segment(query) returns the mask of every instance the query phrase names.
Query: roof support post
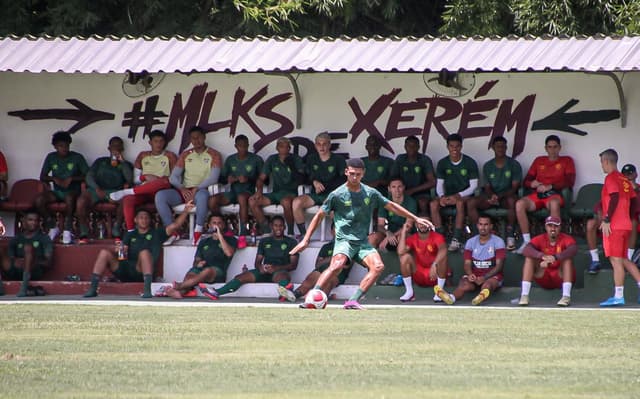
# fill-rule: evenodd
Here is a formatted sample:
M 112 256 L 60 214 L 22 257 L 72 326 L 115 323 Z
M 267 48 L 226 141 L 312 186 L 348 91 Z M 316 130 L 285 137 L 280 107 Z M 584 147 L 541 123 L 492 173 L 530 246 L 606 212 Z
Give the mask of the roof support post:
M 587 74 L 591 74 L 607 76 L 611 78 L 616 86 L 619 98 L 620 110 L 621 127 L 625 129 L 627 122 L 627 105 L 621 81 L 615 73 L 608 71 L 601 71 L 597 72 L 586 72 Z
M 265 75 L 269 75 L 285 77 L 291 82 L 294 92 L 295 101 L 296 105 L 296 128 L 299 129 L 303 126 L 301 125 L 302 117 L 302 109 L 300 92 L 299 87 L 297 84 L 297 81 L 290 72 L 265 72 Z

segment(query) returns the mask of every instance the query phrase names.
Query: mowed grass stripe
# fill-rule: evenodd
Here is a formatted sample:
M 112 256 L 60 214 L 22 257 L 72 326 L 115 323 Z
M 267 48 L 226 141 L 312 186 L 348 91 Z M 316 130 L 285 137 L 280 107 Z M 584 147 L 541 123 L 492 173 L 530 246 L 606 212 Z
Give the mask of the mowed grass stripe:
M 0 307 L 0 398 L 157 398 L 161 397 L 182 398 L 222 397 L 229 398 L 414 398 L 635 398 L 640 387 L 638 364 L 640 345 L 636 312 L 613 311 L 503 309 L 379 309 L 363 312 L 337 310 L 307 311 L 289 308 L 213 307 L 154 307 L 20 304 Z

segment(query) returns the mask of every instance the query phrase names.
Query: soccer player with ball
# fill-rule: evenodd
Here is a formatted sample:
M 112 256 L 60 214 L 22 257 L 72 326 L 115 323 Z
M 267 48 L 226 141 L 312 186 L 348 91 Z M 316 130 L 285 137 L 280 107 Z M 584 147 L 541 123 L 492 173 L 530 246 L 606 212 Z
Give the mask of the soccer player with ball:
M 348 159 L 345 174 L 348 181 L 330 193 L 312 220 L 305 235 L 297 246 L 291 250 L 290 254 L 298 254 L 308 246 L 311 236 L 325 215 L 334 212 L 335 236 L 335 244 L 330 265 L 320 276 L 314 288 L 306 296 L 312 301 L 316 295 L 322 296 L 315 290 L 320 290 L 328 281 L 334 279 L 344 268 L 348 268 L 355 261 L 360 263 L 369 270 L 356 291 L 344 304 L 343 308 L 359 310 L 363 308 L 358 301 L 376 281 L 384 269 L 384 265 L 381 258 L 376 249 L 371 246 L 368 240 L 368 232 L 373 208 L 383 207 L 389 211 L 415 221 L 419 225 L 427 226 L 433 229 L 433 225 L 430 221 L 418 217 L 401 206 L 387 199 L 376 190 L 361 183 L 364 172 L 364 164 L 360 158 Z

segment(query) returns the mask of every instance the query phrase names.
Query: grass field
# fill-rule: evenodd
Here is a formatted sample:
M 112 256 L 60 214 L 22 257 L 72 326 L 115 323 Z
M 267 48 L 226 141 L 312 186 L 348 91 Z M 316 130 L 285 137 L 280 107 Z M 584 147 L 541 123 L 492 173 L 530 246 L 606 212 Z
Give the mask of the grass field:
M 10 398 L 288 398 L 637 398 L 640 391 L 640 331 L 637 311 L 566 309 L 466 309 L 441 307 L 372 309 L 362 312 L 328 309 L 324 311 L 304 311 L 287 307 L 262 308 L 244 307 L 156 307 L 12 304 L 0 306 L 0 398 Z

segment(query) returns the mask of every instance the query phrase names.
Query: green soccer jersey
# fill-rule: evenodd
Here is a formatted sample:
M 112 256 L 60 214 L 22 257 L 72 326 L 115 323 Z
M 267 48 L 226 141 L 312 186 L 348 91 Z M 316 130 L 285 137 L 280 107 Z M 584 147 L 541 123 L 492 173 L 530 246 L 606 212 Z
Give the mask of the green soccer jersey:
M 366 241 L 368 237 L 372 214 L 372 209 L 384 207 L 389 201 L 376 190 L 361 183 L 359 192 L 354 192 L 349 190 L 346 183 L 330 193 L 320 209 L 327 215 L 332 211 L 334 212 L 334 222 L 336 234 L 336 241 Z
M 341 155 L 331 154 L 330 158 L 326 161 L 322 161 L 317 153 L 311 153 L 306 160 L 306 172 L 309 182 L 316 180 L 322 183 L 325 187 L 325 192 L 327 193 L 335 189 L 339 186 L 344 183 L 346 179 L 345 175 L 346 163 L 345 159 Z M 316 194 L 314 185 L 312 187 L 312 193 Z
M 271 235 L 260 240 L 258 247 L 257 254 L 264 256 L 263 264 L 269 264 L 278 266 L 290 264 L 290 257 L 289 252 L 298 244 L 292 237 L 285 236 L 280 239 L 277 239 Z
M 384 156 L 379 156 L 378 159 L 372 160 L 368 157 L 363 157 L 362 160 L 365 166 L 365 173 L 361 181 L 365 184 L 377 189 L 382 193 L 386 195 L 387 191 L 387 187 L 375 187 L 371 185 L 371 182 L 382 180 L 387 181 L 389 180 L 394 163 L 392 159 Z
M 71 150 L 65 158 L 59 156 L 57 152 L 52 152 L 47 155 L 44 161 L 41 171 L 41 176 L 51 175 L 53 177 L 64 179 L 71 177 L 85 176 L 89 169 L 86 159 L 80 154 Z M 54 183 L 54 190 L 65 192 L 67 191 L 80 192 L 81 186 L 81 181 L 73 181 L 68 188 L 61 187 Z
M 296 175 L 302 176 L 304 173 L 304 164 L 301 158 L 294 154 L 288 155 L 284 162 L 281 161 L 277 153 L 268 157 L 263 167 L 262 173 L 269 177 L 272 187 L 272 192 L 277 192 L 286 191 L 295 194 L 297 193 L 297 187 L 301 182 L 297 181 Z
M 224 252 L 220 241 L 211 237 L 207 237 L 207 238 L 200 240 L 196 252 L 195 257 L 203 260 L 206 262 L 206 266 L 215 266 L 221 269 L 226 273 L 229 265 L 232 259 L 232 257 L 227 256 Z M 237 239 L 231 235 L 230 237 L 225 237 L 225 241 L 233 248 L 237 248 Z
M 107 190 L 115 190 L 122 189 L 125 183 L 132 184 L 133 178 L 133 165 L 127 161 L 118 162 L 118 166 L 112 166 L 110 157 L 99 157 L 92 165 L 87 174 L 87 185 L 92 188 L 99 188 Z
M 448 156 L 445 157 L 438 162 L 436 170 L 436 178 L 444 180 L 444 195 L 453 195 L 463 191 L 468 188 L 472 179 L 478 179 L 479 172 L 476 162 L 470 157 L 463 154 L 461 159 L 457 164 L 453 164 Z
M 415 162 L 410 161 L 407 154 L 400 154 L 396 159 L 391 172 L 391 176 L 397 176 L 401 178 L 407 188 L 419 186 L 427 181 L 426 175 L 433 172 L 433 167 L 432 160 L 427 156 L 419 153 Z
M 9 243 L 8 254 L 10 258 L 24 258 L 24 249 L 25 245 L 30 244 L 33 246 L 38 260 L 50 259 L 53 251 L 53 244 L 48 235 L 38 230 L 32 237 L 27 237 L 22 233 L 19 234 L 11 239 Z
M 496 194 L 501 194 L 511 189 L 513 182 L 522 182 L 522 169 L 520 164 L 515 160 L 509 157 L 507 157 L 504 165 L 500 168 L 496 166 L 495 158 L 485 163 L 483 167 L 483 175 L 486 183 L 490 185 L 492 191 Z
M 248 177 L 249 181 L 245 183 L 236 182 L 231 184 L 231 190 L 237 194 L 242 193 L 255 193 L 255 183 L 263 167 L 263 162 L 260 157 L 252 153 L 248 153 L 246 158 L 243 160 L 239 159 L 238 154 L 234 154 L 228 157 L 225 162 L 221 174 L 220 179 L 222 183 L 226 183 L 229 176 L 233 176 L 237 177 L 242 176 Z
M 388 223 L 388 230 L 392 232 L 397 232 L 404 224 L 407 219 L 383 208 L 382 207 L 382 211 L 380 212 L 379 217 L 387 219 Z M 408 195 L 404 195 L 403 201 L 401 205 L 406 209 L 415 215 L 417 212 L 417 204 L 416 200 L 412 197 Z
M 155 229 L 151 229 L 145 233 L 141 233 L 136 229 L 127 233 L 124 239 L 123 244 L 128 247 L 128 254 L 127 256 L 128 260 L 136 262 L 138 259 L 139 253 L 143 250 L 149 250 L 152 255 L 154 265 L 159 258 L 162 247 L 162 243 L 168 239 L 165 227 Z

